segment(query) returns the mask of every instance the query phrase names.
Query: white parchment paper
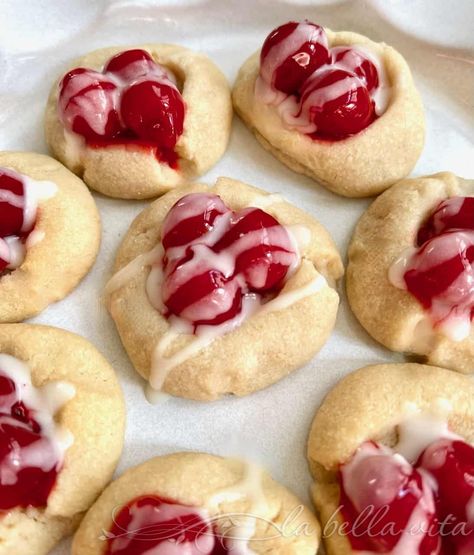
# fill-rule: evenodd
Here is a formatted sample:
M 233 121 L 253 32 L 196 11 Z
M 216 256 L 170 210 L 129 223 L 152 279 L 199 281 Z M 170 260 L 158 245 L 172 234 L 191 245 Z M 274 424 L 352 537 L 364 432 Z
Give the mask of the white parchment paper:
M 0 0 L 0 150 L 30 150 L 46 152 L 41 119 L 50 85 L 69 60 L 95 48 L 117 44 L 129 45 L 150 42 L 176 42 L 210 55 L 232 82 L 240 65 L 261 43 L 272 28 L 288 20 L 309 19 L 337 30 L 352 30 L 395 46 L 408 60 L 424 100 L 427 117 L 427 142 L 413 176 L 449 169 L 466 178 L 474 176 L 474 6 L 471 0 L 447 3 L 442 0 L 350 0 L 346 1 L 198 0 L 103 1 L 83 0 Z M 277 479 L 309 503 L 310 478 L 305 459 L 306 438 L 313 415 L 325 394 L 343 375 L 366 364 L 402 359 L 373 342 L 351 315 L 341 283 L 342 300 L 336 330 L 322 351 L 310 364 L 274 386 L 244 398 L 231 398 L 210 404 L 174 399 L 157 406 L 149 405 L 143 396 L 143 383 L 129 363 L 112 322 L 100 302 L 101 291 L 110 273 L 115 251 L 133 218 L 146 206 L 146 202 L 113 200 L 94 194 L 102 216 L 103 236 L 101 251 L 92 271 L 71 295 L 32 320 L 78 332 L 96 345 L 115 367 L 125 393 L 128 414 L 125 447 L 118 473 L 155 455 L 181 450 L 200 450 L 223 455 L 247 456 L 264 464 Z M 236 117 L 228 153 L 201 181 L 212 182 L 221 175 L 234 177 L 273 192 L 282 193 L 288 200 L 312 213 L 329 229 L 344 257 L 354 225 L 370 201 L 342 199 L 286 168 L 261 148 L 251 134 Z M 54 555 L 67 555 L 70 544 L 66 541 L 54 551 Z

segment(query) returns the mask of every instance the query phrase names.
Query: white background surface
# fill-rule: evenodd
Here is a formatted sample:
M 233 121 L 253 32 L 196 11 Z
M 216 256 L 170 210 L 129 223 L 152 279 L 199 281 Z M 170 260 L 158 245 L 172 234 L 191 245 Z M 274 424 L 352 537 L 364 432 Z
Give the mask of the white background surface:
M 474 177 L 474 5 L 473 0 L 397 0 L 309 1 L 196 0 L 180 1 L 0 0 L 0 150 L 33 150 L 46 153 L 42 127 L 42 115 L 49 87 L 69 60 L 95 48 L 117 44 L 127 45 L 148 42 L 175 42 L 209 54 L 232 82 L 240 65 L 261 43 L 272 28 L 288 20 L 307 18 L 336 30 L 352 30 L 395 46 L 408 60 L 425 103 L 427 118 L 427 144 L 413 174 L 420 175 L 449 169 L 464 177 Z M 344 374 L 368 363 L 402 360 L 371 341 L 350 313 L 344 293 L 336 328 L 329 342 L 311 364 L 272 387 L 242 399 L 230 398 L 207 405 L 175 398 L 160 406 L 148 405 L 143 394 L 143 382 L 133 370 L 121 346 L 113 324 L 99 300 L 103 286 L 109 276 L 114 254 L 131 221 L 147 202 L 119 201 L 95 195 L 103 220 L 103 243 L 95 268 L 69 297 L 48 309 L 32 321 L 46 323 L 78 332 L 94 343 L 114 365 L 124 389 L 128 414 L 126 440 L 119 471 L 155 455 L 184 449 L 201 450 L 224 455 L 248 456 L 263 463 L 273 475 L 307 502 L 310 479 L 305 458 L 305 444 L 312 416 L 327 391 Z M 310 212 L 329 228 L 344 258 L 354 224 L 369 201 L 342 199 L 287 169 L 259 146 L 253 136 L 236 117 L 228 153 L 201 181 L 212 182 L 219 175 L 228 175 L 280 194 Z M 53 555 L 66 555 L 69 545 L 66 541 Z

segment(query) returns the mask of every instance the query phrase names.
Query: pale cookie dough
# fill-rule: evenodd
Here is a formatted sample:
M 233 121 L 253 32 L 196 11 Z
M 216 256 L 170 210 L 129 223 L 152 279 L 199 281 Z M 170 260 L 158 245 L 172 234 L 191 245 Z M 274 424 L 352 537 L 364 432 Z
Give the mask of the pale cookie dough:
M 82 517 L 110 480 L 122 451 L 125 413 L 122 393 L 113 369 L 105 359 L 89 342 L 77 335 L 52 327 L 22 324 L 5 324 L 0 326 L 0 353 L 13 356 L 24 362 L 30 368 L 34 387 L 39 387 L 51 381 L 64 380 L 75 387 L 75 396 L 61 409 L 57 422 L 73 435 L 74 441 L 65 454 L 64 465 L 58 476 L 57 482 L 49 496 L 47 506 L 41 509 L 15 509 L 0 518 L 0 555 L 46 555 L 61 538 L 73 532 Z
M 168 320 L 150 304 L 145 288 L 150 267 L 143 263 L 132 263 L 139 256 L 149 252 L 160 243 L 161 225 L 167 213 L 179 198 L 193 192 L 209 192 L 220 196 L 229 208 L 236 210 L 270 199 L 264 210 L 273 216 L 283 225 L 301 224 L 310 230 L 310 242 L 302 253 L 301 265 L 285 284 L 280 294 L 298 289 L 319 278 L 321 288 L 286 308 L 270 312 L 260 312 L 247 319 L 237 328 L 221 337 L 169 372 L 162 389 L 165 393 L 200 400 L 214 400 L 226 394 L 245 395 L 268 386 L 308 362 L 326 341 L 334 326 L 339 300 L 334 284 L 343 274 L 342 262 L 334 244 L 327 231 L 312 217 L 278 197 L 274 203 L 264 191 L 229 178 L 219 178 L 214 186 L 199 184 L 185 186 L 169 193 L 149 206 L 133 222 L 118 251 L 114 271 L 117 272 L 129 264 L 126 280 L 117 282 L 112 289 L 108 289 L 106 302 L 128 354 L 138 372 L 145 378 L 150 378 L 153 353 L 158 343 L 170 328 Z M 182 334 L 175 340 L 165 354 L 170 357 L 192 341 L 194 336 Z
M 322 524 L 324 541 L 328 555 L 349 555 L 353 553 L 346 537 L 342 534 L 334 533 L 335 524 L 342 523 L 340 516 L 333 517 L 339 505 L 340 489 L 336 477 L 339 465 L 347 461 L 361 444 L 370 439 L 391 447 L 397 442 L 395 426 L 406 418 L 414 406 L 421 411 L 431 412 L 439 400 L 447 401 L 452 410 L 448 414 L 449 429 L 470 443 L 474 442 L 474 384 L 469 378 L 441 368 L 415 364 L 385 364 L 365 367 L 352 373 L 336 385 L 325 398 L 314 419 L 309 437 L 308 456 L 311 471 L 314 477 L 313 498 Z
M 98 538 L 111 529 L 113 512 L 138 497 L 146 495 L 156 495 L 161 498 L 173 500 L 183 504 L 207 509 L 217 524 L 226 522 L 225 514 L 233 515 L 233 521 L 236 526 L 246 513 L 257 517 L 249 524 L 255 527 L 248 545 L 254 554 L 267 553 L 286 555 L 315 555 L 319 546 L 320 527 L 313 514 L 290 492 L 271 478 L 268 473 L 251 464 L 201 453 L 177 453 L 152 459 L 128 471 L 108 487 L 87 514 L 73 540 L 72 555 L 101 555 L 106 543 Z
M 53 158 L 41 154 L 22 152 L 0 152 L 0 167 L 10 168 L 35 180 L 53 182 L 57 189 L 51 198 L 40 200 L 34 233 L 38 232 L 39 239 L 27 248 L 25 261 L 17 269 L 0 277 L 0 322 L 17 322 L 36 315 L 49 305 L 64 298 L 74 289 L 91 268 L 99 251 L 101 230 L 99 214 L 93 198 L 84 183 Z
M 232 106 L 229 87 L 225 77 L 213 62 L 206 56 L 177 45 L 161 44 L 148 44 L 136 46 L 118 46 L 105 48 L 94 51 L 73 62 L 62 72 L 61 77 L 69 70 L 78 67 L 85 67 L 100 71 L 107 60 L 117 53 L 130 49 L 137 48 L 145 50 L 151 54 L 154 60 L 171 70 L 177 79 L 177 83 L 186 105 L 183 133 L 177 143 L 175 149 L 180 158 L 178 171 L 159 161 L 153 155 L 133 147 L 120 145 L 101 148 L 88 148 L 78 134 L 66 132 L 59 118 L 57 105 L 59 80 L 54 83 L 47 104 L 45 116 L 45 129 L 46 139 L 53 154 L 76 174 L 82 177 L 89 187 L 111 197 L 129 199 L 140 199 L 156 197 L 179 185 L 205 173 L 221 158 L 227 148 L 232 120 Z
M 456 342 L 426 326 L 426 314 L 422 306 L 410 292 L 395 287 L 389 280 L 389 269 L 405 249 L 414 245 L 418 230 L 440 201 L 453 196 L 474 196 L 474 181 L 465 180 L 446 172 L 420 178 L 403 180 L 375 200 L 357 224 L 348 252 L 349 260 L 346 279 L 348 299 L 353 312 L 370 335 L 389 349 L 396 351 L 413 353 L 424 356 L 429 364 L 438 365 L 466 373 L 474 372 L 474 331 L 464 340 Z
M 263 103 L 254 94 L 256 80 L 258 76 L 260 51 L 252 55 L 241 67 L 233 91 L 234 108 L 262 145 L 292 170 L 306 175 L 336 193 L 348 197 L 364 197 L 377 194 L 409 174 L 421 154 L 424 142 L 425 122 L 421 99 L 415 87 L 409 67 L 403 57 L 391 47 L 383 43 L 376 43 L 364 36 L 350 32 L 336 32 L 326 29 L 330 47 L 345 45 L 360 45 L 365 46 L 379 56 L 384 65 L 391 88 L 389 104 L 385 112 L 375 121 L 356 135 L 337 141 L 314 140 L 298 131 L 286 129 L 275 107 Z

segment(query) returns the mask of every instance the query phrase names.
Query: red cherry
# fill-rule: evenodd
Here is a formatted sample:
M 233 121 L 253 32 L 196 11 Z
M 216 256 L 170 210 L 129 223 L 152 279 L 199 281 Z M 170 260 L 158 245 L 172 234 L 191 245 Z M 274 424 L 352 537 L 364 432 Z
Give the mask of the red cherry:
M 134 499 L 120 509 L 115 516 L 112 527 L 107 535 L 107 543 L 105 555 L 143 555 L 153 552 L 158 548 L 159 553 L 166 553 L 166 545 L 160 548 L 160 544 L 168 544 L 174 553 L 180 552 L 191 555 L 222 555 L 229 552 L 225 547 L 225 542 L 213 528 L 209 520 L 201 510 L 152 495 L 148 495 Z
M 315 135 L 336 138 L 343 138 L 358 133 L 368 126 L 374 120 L 374 106 L 367 89 L 355 74 L 339 69 L 327 69 L 316 73 L 314 77 L 307 81 L 302 91 L 301 114 L 306 115 L 308 120 L 316 125 L 317 129 Z
M 179 137 L 183 131 L 184 115 L 185 109 L 184 102 L 178 90 L 170 83 L 147 80 L 132 85 L 124 91 L 121 103 L 121 115 L 126 126 L 142 139 L 149 140 L 163 148 L 173 149 Z
M 474 512 L 468 508 L 474 503 L 474 447 L 460 440 L 440 439 L 429 446 L 420 457 L 418 464 L 432 475 L 436 479 L 437 487 L 437 503 L 439 519 L 445 525 L 443 529 L 444 542 L 452 548 L 447 553 L 465 554 L 474 552 Z
M 324 29 L 318 25 L 307 21 L 301 23 L 295 22 L 289 22 L 273 30 L 267 37 L 263 45 L 260 56 L 261 74 L 265 81 L 276 89 L 290 95 L 297 93 L 304 82 L 314 71 L 329 61 L 328 41 Z
M 162 244 L 165 249 L 188 244 L 213 229 L 214 223 L 217 217 L 229 211 L 229 210 L 219 196 L 215 195 L 200 193 L 193 193 L 183 197 L 177 201 L 168 213 L 162 225 Z
M 18 397 L 15 384 L 12 380 L 5 375 L 0 374 L 0 413 L 8 413 L 11 411 L 11 407 L 18 401 Z
M 138 78 L 144 76 L 158 67 L 151 56 L 147 51 L 140 49 L 132 49 L 117 54 L 110 59 L 109 60 L 104 67 L 103 72 L 106 73 L 112 73 L 124 80 L 129 82 Z
M 24 185 L 20 178 L 15 177 L 13 172 L 0 168 L 0 237 L 5 237 L 13 235 L 19 235 L 22 231 L 24 215 L 25 189 Z
M 82 68 L 77 68 L 66 74 L 60 85 L 60 95 L 59 100 L 63 121 L 70 130 L 83 136 L 89 142 L 113 138 L 121 132 L 122 128 L 116 106 L 117 100 L 117 86 L 103 74 Z
M 451 197 L 439 203 L 439 204 L 419 231 L 417 237 L 417 242 L 420 247 L 427 241 L 447 231 L 458 230 L 474 230 L 474 197 Z
M 332 63 L 337 63 L 338 66 L 350 72 L 354 73 L 359 77 L 370 92 L 374 91 L 378 87 L 379 81 L 378 71 L 373 61 L 369 59 L 368 55 L 363 52 L 359 49 L 355 47 L 338 46 L 331 49 Z
M 218 252 L 228 248 L 236 257 L 235 274 L 241 273 L 244 277 L 249 288 L 256 292 L 266 292 L 278 287 L 286 276 L 290 265 L 296 261 L 296 256 L 287 231 L 278 222 L 274 217 L 260 209 L 254 208 L 248 208 L 236 214 L 236 217 L 232 220 L 230 229 L 214 247 Z
M 414 551 L 408 548 L 407 553 L 421 555 L 433 555 L 437 553 L 440 540 L 436 530 L 435 504 L 432 492 L 428 487 L 424 477 L 408 463 L 399 459 L 372 443 L 364 443 L 348 463 L 342 466 L 339 478 L 341 491 L 340 503 L 343 517 L 349 524 L 349 539 L 354 550 L 381 553 L 391 552 L 397 545 L 403 533 L 408 534 L 408 541 L 412 540 Z M 423 536 L 420 542 L 420 532 Z

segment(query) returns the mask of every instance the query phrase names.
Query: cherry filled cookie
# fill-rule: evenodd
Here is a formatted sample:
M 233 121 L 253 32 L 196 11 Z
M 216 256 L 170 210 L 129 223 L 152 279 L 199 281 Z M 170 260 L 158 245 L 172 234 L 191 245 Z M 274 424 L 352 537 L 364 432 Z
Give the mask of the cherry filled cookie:
M 124 429 L 124 405 L 121 390 L 112 368 L 94 347 L 84 339 L 69 332 L 46 326 L 19 324 L 2 324 L 0 328 L 0 555 L 46 555 L 61 539 L 74 531 L 81 519 L 111 478 L 122 450 Z
M 264 553 L 287 555 L 315 555 L 319 546 L 320 528 L 313 514 L 288 490 L 273 480 L 265 471 L 255 464 L 204 454 L 187 452 L 157 457 L 129 470 L 108 487 L 86 515 L 73 541 L 72 555 L 145 555 L 154 553 L 168 555 L 246 555 Z
M 474 385 L 470 378 L 442 368 L 413 364 L 384 364 L 361 369 L 344 378 L 327 396 L 315 417 L 309 438 L 308 457 L 314 478 L 313 497 L 323 528 L 323 537 L 328 555 L 372 554 L 429 555 L 471 555 L 474 550 Z
M 468 373 L 474 372 L 474 334 L 471 323 L 474 315 L 474 181 L 464 180 L 450 173 L 440 173 L 432 176 L 402 181 L 379 197 L 369 208 L 358 223 L 349 250 L 349 263 L 347 277 L 347 291 L 350 304 L 356 316 L 367 331 L 377 340 L 391 350 L 412 353 L 425 357 L 428 363 Z
M 50 304 L 62 299 L 70 293 L 87 273 L 95 261 L 100 246 L 100 219 L 94 200 L 84 183 L 57 161 L 45 155 L 22 152 L 2 152 L 0 156 L 0 322 L 17 322 L 36 315 Z
M 97 50 L 75 61 L 70 68 L 53 87 L 48 102 L 45 119 L 46 138 L 53 154 L 75 173 L 81 176 L 89 187 L 111 197 L 135 199 L 155 197 L 204 173 L 218 161 L 226 149 L 231 127 L 232 109 L 229 86 L 224 76 L 209 58 L 179 46 L 155 44 L 128 48 L 114 47 Z
M 333 241 L 325 229 L 310 216 L 287 202 L 279 195 L 270 195 L 258 189 L 228 178 L 219 178 L 213 187 L 200 184 L 190 185 L 170 192 L 144 210 L 134 221 L 118 251 L 114 275 L 106 289 L 107 304 L 125 347 L 137 371 L 148 380 L 152 391 L 162 391 L 173 395 L 202 400 L 214 400 L 226 394 L 245 395 L 269 385 L 308 362 L 326 341 L 334 325 L 338 304 L 335 282 L 343 273 L 342 263 Z
M 294 171 L 307 175 L 334 192 L 347 197 L 362 197 L 378 194 L 410 173 L 420 155 L 423 146 L 425 125 L 422 105 L 407 63 L 397 51 L 383 43 L 376 43 L 363 36 L 349 32 L 333 32 L 309 21 L 285 23 L 268 34 L 261 49 L 249 58 L 240 69 L 233 91 L 234 108 L 263 146 Z

